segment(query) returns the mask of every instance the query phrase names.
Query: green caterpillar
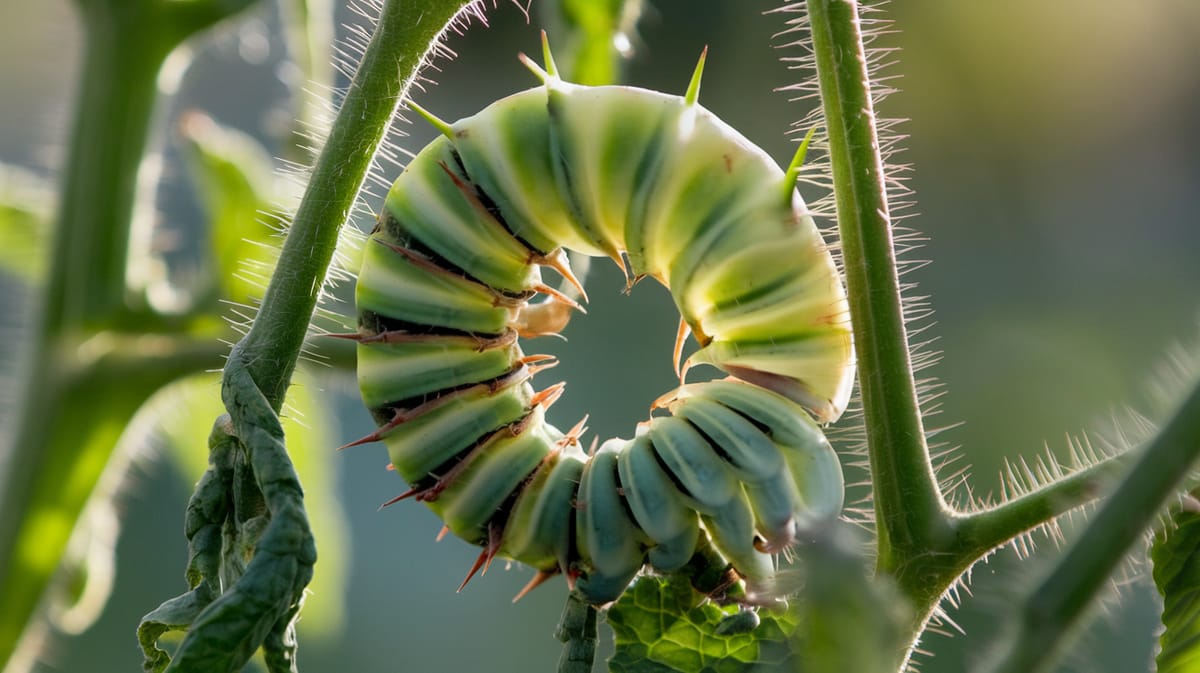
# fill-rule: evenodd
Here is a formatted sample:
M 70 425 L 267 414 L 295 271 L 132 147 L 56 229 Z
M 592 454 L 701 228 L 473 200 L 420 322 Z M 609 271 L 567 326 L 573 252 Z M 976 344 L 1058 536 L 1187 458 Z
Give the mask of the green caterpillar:
M 426 502 L 455 535 L 484 548 L 469 577 L 498 555 L 523 562 L 539 571 L 522 594 L 560 571 L 586 599 L 598 605 L 616 599 L 645 565 L 664 572 L 680 569 L 708 538 L 752 592 L 770 589 L 774 554 L 795 542 L 805 529 L 839 515 L 843 499 L 843 478 L 837 457 L 817 424 L 840 417 L 849 397 L 854 368 L 847 304 L 833 259 L 794 187 L 803 149 L 786 173 L 740 134 L 697 104 L 703 55 L 684 97 L 621 86 L 585 87 L 561 81 L 545 41 L 545 70 L 521 57 L 545 85 L 504 98 L 473 116 L 448 125 L 415 107 L 443 132 L 411 161 L 388 192 L 385 208 L 366 247 L 356 293 L 359 327 L 358 374 L 362 397 L 381 427 L 354 444 L 383 441 L 395 470 L 413 486 L 402 495 Z M 684 384 L 654 404 L 670 412 L 640 423 L 633 439 L 609 439 L 588 456 L 578 445 L 583 423 L 565 434 L 545 421 L 544 412 L 563 391 L 561 383 L 536 393 L 530 382 L 553 358 L 522 353 L 519 338 L 561 331 L 578 303 L 541 281 L 540 267 L 549 265 L 587 297 L 571 271 L 564 250 L 612 258 L 632 280 L 651 277 L 667 286 L 682 317 L 675 362 L 689 329 L 700 346 L 682 368 L 708 363 L 731 375 L 726 380 Z

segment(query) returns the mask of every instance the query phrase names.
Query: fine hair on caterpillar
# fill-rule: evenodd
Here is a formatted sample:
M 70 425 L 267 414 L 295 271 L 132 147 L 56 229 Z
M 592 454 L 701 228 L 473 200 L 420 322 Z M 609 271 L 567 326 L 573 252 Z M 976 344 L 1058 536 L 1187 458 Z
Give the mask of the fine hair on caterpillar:
M 681 569 L 702 547 L 715 549 L 746 582 L 750 596 L 771 590 L 775 554 L 798 541 L 804 531 L 839 516 L 844 488 L 839 460 L 817 424 L 837 420 L 847 405 L 854 372 L 848 308 L 833 258 L 794 186 L 804 147 L 787 170 L 697 103 L 704 55 L 683 97 L 625 86 L 586 87 L 561 80 L 544 39 L 545 70 L 521 57 L 544 85 L 503 98 L 473 116 L 449 124 L 412 105 L 443 133 L 415 156 L 390 189 L 378 224 L 367 243 L 356 292 L 359 319 L 358 344 L 358 375 L 362 396 L 380 428 L 350 445 L 381 441 L 387 446 L 392 466 L 412 487 L 391 502 L 409 498 L 424 501 L 454 534 L 483 548 L 467 579 L 498 555 L 531 565 L 538 573 L 520 595 L 560 572 L 586 600 L 599 605 L 616 599 L 645 565 L 664 573 Z M 523 353 L 521 338 L 560 333 L 581 303 L 542 280 L 541 266 L 556 270 L 586 303 L 587 294 L 569 266 L 566 251 L 613 259 L 630 283 L 649 276 L 667 287 L 681 316 L 674 361 L 682 384 L 654 402 L 662 412 L 638 424 L 632 439 L 611 438 L 589 453 L 579 446 L 584 421 L 564 433 L 545 420 L 545 412 L 563 393 L 563 382 L 535 391 L 532 378 L 557 363 L 551 356 Z M 690 366 L 711 364 L 729 375 L 723 380 L 684 384 Z M 700 347 L 679 366 L 682 344 L 690 332 Z

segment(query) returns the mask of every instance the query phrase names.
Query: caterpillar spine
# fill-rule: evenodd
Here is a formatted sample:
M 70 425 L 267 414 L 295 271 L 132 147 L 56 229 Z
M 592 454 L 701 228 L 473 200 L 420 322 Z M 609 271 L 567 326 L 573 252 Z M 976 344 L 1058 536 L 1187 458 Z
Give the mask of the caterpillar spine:
M 358 372 L 362 398 L 381 427 L 355 444 L 382 440 L 394 467 L 412 486 L 399 497 L 425 501 L 455 535 L 484 548 L 467 579 L 498 555 L 522 562 L 539 571 L 524 592 L 559 572 L 591 603 L 614 601 L 644 565 L 664 572 L 680 569 L 707 538 L 753 591 L 769 589 L 774 570 L 772 554 L 792 545 L 804 529 L 839 515 L 844 486 L 838 459 L 817 424 L 839 417 L 849 397 L 854 368 L 845 295 L 831 256 L 794 185 L 798 160 L 784 172 L 762 151 L 698 104 L 703 55 L 684 97 L 628 87 L 585 87 L 560 80 L 544 39 L 545 70 L 521 57 L 544 85 L 509 96 L 452 125 L 412 105 L 443 133 L 413 158 L 394 184 L 365 251 L 356 293 L 359 321 Z M 525 355 L 519 338 L 559 332 L 580 304 L 542 281 L 541 266 L 553 268 L 587 298 L 563 251 L 612 258 L 631 281 L 651 276 L 669 289 L 682 318 L 675 360 L 682 385 L 654 403 L 667 413 L 640 423 L 633 439 L 608 439 L 589 456 L 580 447 L 583 422 L 564 434 L 545 420 L 545 410 L 563 393 L 562 383 L 535 392 L 531 378 L 556 364 L 551 356 Z M 713 365 L 731 375 L 726 380 L 682 384 L 690 366 Z M 689 330 L 701 347 L 678 368 L 681 343 Z

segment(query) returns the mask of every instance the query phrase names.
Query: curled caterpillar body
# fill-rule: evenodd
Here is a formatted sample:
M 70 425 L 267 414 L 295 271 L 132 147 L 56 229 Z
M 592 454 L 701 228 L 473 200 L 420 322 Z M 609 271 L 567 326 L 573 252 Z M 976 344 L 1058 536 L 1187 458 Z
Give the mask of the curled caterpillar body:
M 835 420 L 847 405 L 854 369 L 846 300 L 832 257 L 786 173 L 758 148 L 696 103 L 699 71 L 685 97 L 626 87 L 584 87 L 559 80 L 547 50 L 544 86 L 512 95 L 453 125 L 434 120 L 444 134 L 420 152 L 397 179 L 366 248 L 356 294 L 359 314 L 359 379 L 362 396 L 381 428 L 359 442 L 383 441 L 396 471 L 413 486 L 403 496 L 425 501 L 455 535 L 484 548 L 473 572 L 499 554 L 540 570 L 531 586 L 560 571 L 594 604 L 614 600 L 645 565 L 667 572 L 686 565 L 705 535 L 753 590 L 770 586 L 774 553 L 788 547 L 808 527 L 839 514 L 844 485 L 838 459 L 816 423 Z M 531 378 L 553 362 L 522 352 L 519 337 L 559 332 L 576 302 L 543 282 L 540 268 L 548 265 L 577 286 L 563 250 L 612 258 L 633 279 L 650 276 L 666 286 L 700 347 L 683 365 L 716 365 L 731 378 L 683 385 L 655 403 L 669 412 L 640 424 L 633 439 L 609 439 L 589 456 L 579 448 L 579 427 L 565 434 L 545 421 L 544 411 L 562 392 L 561 383 L 536 393 Z

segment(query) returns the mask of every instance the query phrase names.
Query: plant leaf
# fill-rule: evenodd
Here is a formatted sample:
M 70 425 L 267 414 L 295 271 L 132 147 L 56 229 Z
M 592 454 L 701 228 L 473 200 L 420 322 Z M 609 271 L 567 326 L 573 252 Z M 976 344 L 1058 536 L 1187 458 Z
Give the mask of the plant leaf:
M 1159 640 L 1159 652 L 1156 659 L 1158 673 L 1200 673 L 1200 511 L 1185 508 L 1175 512 L 1172 517 L 1172 527 L 1156 536 L 1151 551 L 1154 581 L 1163 599 L 1162 622 L 1165 628 Z
M 298 623 L 298 630 L 308 637 L 332 637 L 339 634 L 344 623 L 348 560 L 346 552 L 348 545 L 344 532 L 348 527 L 336 489 L 338 466 L 331 433 L 335 419 L 326 411 L 325 402 L 318 396 L 318 381 L 304 369 L 299 369 L 282 419 L 289 454 L 302 480 L 307 501 L 318 505 L 310 507 L 309 517 L 314 536 L 321 541 L 321 562 L 315 567 L 309 595 L 304 603 L 304 619 Z M 180 469 L 180 474 L 187 484 L 194 484 L 207 469 L 208 451 L 201 440 L 211 427 L 212 420 L 225 412 L 219 396 L 221 378 L 215 373 L 188 378 L 166 391 L 154 402 L 160 426 Z
M 218 417 L 209 440 L 210 464 L 189 502 L 185 528 L 189 543 L 188 584 L 194 591 L 197 586 L 219 587 L 197 598 L 198 604 L 220 592 L 196 614 L 172 609 L 177 600 L 187 606 L 188 598 L 171 599 L 144 618 L 139 630 L 146 654 L 145 669 L 155 671 L 168 656 L 154 644 L 155 632 L 183 627 L 188 631 L 166 670 L 239 671 L 261 646 L 269 672 L 295 671 L 295 624 L 316 560 L 315 544 L 304 508 L 302 488 L 285 444 L 283 428 L 277 415 L 246 370 L 246 354 L 236 345 L 223 372 L 221 393 L 229 414 Z M 169 624 L 160 611 L 192 620 L 187 624 Z
M 607 617 L 616 635 L 616 652 L 608 662 L 613 673 L 719 673 L 757 670 L 782 670 L 816 672 L 894 673 L 904 652 L 911 611 L 906 601 L 886 579 L 870 576 L 858 539 L 848 527 L 840 524 L 812 532 L 810 541 L 795 549 L 800 559 L 790 568 L 781 570 L 776 584 L 781 595 L 787 595 L 791 605 L 781 600 L 779 609 L 759 609 L 756 613 L 714 603 L 692 588 L 687 577 L 679 573 L 666 577 L 642 577 L 608 610 Z
M 570 81 L 591 86 L 619 83 L 621 60 L 629 56 L 632 50 L 633 34 L 636 24 L 642 13 L 645 3 L 641 0 L 558 0 L 541 5 L 554 35 L 567 34 L 566 44 L 561 53 L 561 60 L 567 70 L 567 77 Z
M 49 225 L 53 191 L 47 181 L 15 167 L 0 165 L 0 271 L 7 273 L 26 283 L 36 282 L 41 276 L 43 264 L 45 260 L 44 247 Z
M 13 641 L 40 600 L 67 552 L 68 543 L 87 502 L 113 496 L 112 490 L 95 491 L 132 417 L 145 400 L 168 379 L 179 374 L 175 368 L 168 366 L 148 366 L 137 372 L 122 371 L 120 381 L 112 378 L 118 374 L 98 368 L 94 375 L 78 378 L 69 389 L 50 399 L 58 411 L 56 418 L 68 418 L 70 422 L 47 423 L 38 469 L 29 482 L 24 516 L 14 534 L 13 553 L 20 562 L 11 564 L 0 579 L 0 646 Z M 52 597 L 52 605 L 59 610 L 74 601 L 68 585 L 66 592 Z M 102 593 L 93 594 L 97 601 L 104 599 Z
M 780 662 L 786 658 L 789 634 L 796 628 L 792 618 L 782 611 L 764 611 L 760 614 L 761 624 L 749 631 L 729 626 L 743 620 L 737 606 L 720 606 L 693 589 L 685 576 L 675 574 L 667 577 L 643 576 L 607 611 L 607 619 L 616 634 L 616 651 L 609 661 L 609 669 L 615 673 L 707 673 L 747 671 L 765 660 Z
M 198 111 L 186 114 L 181 127 L 197 191 L 208 215 L 209 237 L 207 284 L 202 290 L 211 299 L 219 298 L 245 306 L 262 296 L 279 257 L 285 219 L 284 208 L 296 200 L 300 188 L 296 181 L 277 176 L 268 152 L 256 139 L 235 129 L 220 125 Z M 337 250 L 327 281 L 342 280 L 354 276 L 361 265 L 363 235 L 352 227 L 344 227 L 339 230 Z M 327 282 L 326 289 L 330 296 L 338 295 L 336 283 Z M 353 302 L 343 292 L 341 298 L 349 306 Z
M 255 139 L 237 130 L 219 125 L 201 112 L 192 112 L 185 115 L 180 130 L 186 142 L 187 154 L 200 199 L 208 214 L 209 230 L 210 284 L 219 297 L 238 303 L 248 303 L 251 297 L 261 296 L 263 289 L 278 256 L 277 229 L 266 223 L 275 206 L 283 201 L 281 189 L 274 180 L 271 156 Z
M 847 525 L 838 525 L 817 533 L 819 538 L 798 548 L 799 575 L 803 584 L 794 603 L 793 617 L 799 625 L 794 634 L 795 659 L 791 670 L 819 672 L 854 671 L 858 673 L 894 673 L 907 646 L 907 633 L 911 610 L 906 601 L 884 576 L 870 576 L 857 537 Z

